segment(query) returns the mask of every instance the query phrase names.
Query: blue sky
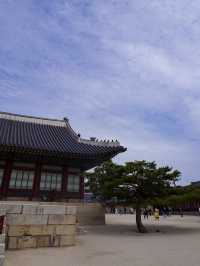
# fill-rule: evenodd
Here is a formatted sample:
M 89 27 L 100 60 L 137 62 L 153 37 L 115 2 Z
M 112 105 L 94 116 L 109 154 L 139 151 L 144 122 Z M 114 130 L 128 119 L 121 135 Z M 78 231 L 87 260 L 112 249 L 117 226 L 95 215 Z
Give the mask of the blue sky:
M 186 0 L 97 0 L 93 1 L 89 0 L 0 0 L 0 110 L 9 112 L 57 118 L 68 117 L 74 129 L 84 137 L 110 138 L 119 139 L 122 144 L 128 147 L 128 151 L 116 158 L 117 163 L 138 159 L 155 160 L 160 164 L 168 164 L 182 171 L 182 183 L 186 183 L 200 179 L 200 159 L 199 154 L 200 144 L 200 1 Z

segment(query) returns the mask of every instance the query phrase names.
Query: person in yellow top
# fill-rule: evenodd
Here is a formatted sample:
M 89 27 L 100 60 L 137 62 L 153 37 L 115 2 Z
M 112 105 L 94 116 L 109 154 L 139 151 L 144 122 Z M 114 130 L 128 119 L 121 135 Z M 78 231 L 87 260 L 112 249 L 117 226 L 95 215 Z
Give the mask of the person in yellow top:
M 154 216 L 155 220 L 158 221 L 159 221 L 160 218 L 159 213 L 159 209 L 155 209 Z

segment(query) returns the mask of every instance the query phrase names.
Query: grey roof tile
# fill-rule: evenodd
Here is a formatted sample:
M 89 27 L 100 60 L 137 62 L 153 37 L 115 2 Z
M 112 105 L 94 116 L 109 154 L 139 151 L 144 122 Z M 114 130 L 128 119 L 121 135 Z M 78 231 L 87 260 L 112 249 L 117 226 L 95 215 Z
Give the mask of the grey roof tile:
M 126 150 L 123 146 L 117 145 L 112 145 L 112 142 L 105 144 L 101 145 L 96 141 L 91 141 L 87 143 L 81 142 L 80 139 L 70 126 L 68 120 L 57 120 L 24 116 L 4 113 L 0 113 L 0 149 L 12 149 L 12 151 L 19 152 L 23 150 L 23 152 L 29 151 L 30 152 L 36 152 L 42 154 L 59 154 L 65 156 L 69 155 L 77 157 L 95 157 L 107 155 L 110 155 L 110 157 Z

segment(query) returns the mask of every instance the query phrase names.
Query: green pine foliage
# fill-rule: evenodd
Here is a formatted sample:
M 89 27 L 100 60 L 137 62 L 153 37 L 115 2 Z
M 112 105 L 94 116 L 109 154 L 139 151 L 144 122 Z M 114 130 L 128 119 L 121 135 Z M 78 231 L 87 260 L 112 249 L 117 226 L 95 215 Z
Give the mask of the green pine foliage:
M 179 178 L 181 174 L 178 170 L 174 170 L 170 167 L 167 166 L 163 167 L 158 167 L 156 163 L 142 160 L 144 161 L 138 161 L 128 162 L 123 165 L 118 165 L 109 160 L 100 166 L 95 168 L 93 173 L 87 174 L 88 180 L 90 188 L 94 195 L 105 204 L 120 203 L 128 204 L 136 208 L 136 220 L 139 232 L 145 232 L 146 230 L 142 224 L 141 219 L 141 208 L 159 200 L 166 200 L 167 196 L 173 196 L 171 191 L 175 183 Z

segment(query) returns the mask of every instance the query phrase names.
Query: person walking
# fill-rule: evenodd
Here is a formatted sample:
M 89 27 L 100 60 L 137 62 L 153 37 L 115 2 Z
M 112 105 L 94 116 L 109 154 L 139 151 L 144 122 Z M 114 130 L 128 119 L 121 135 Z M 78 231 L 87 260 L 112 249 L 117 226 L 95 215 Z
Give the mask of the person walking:
M 149 215 L 149 211 L 150 210 L 146 209 L 146 217 L 148 221 Z
M 159 222 L 160 217 L 159 213 L 159 209 L 155 209 L 154 216 L 155 220 Z
M 144 217 L 144 219 L 148 219 L 148 213 L 147 209 L 144 209 L 143 215 Z

